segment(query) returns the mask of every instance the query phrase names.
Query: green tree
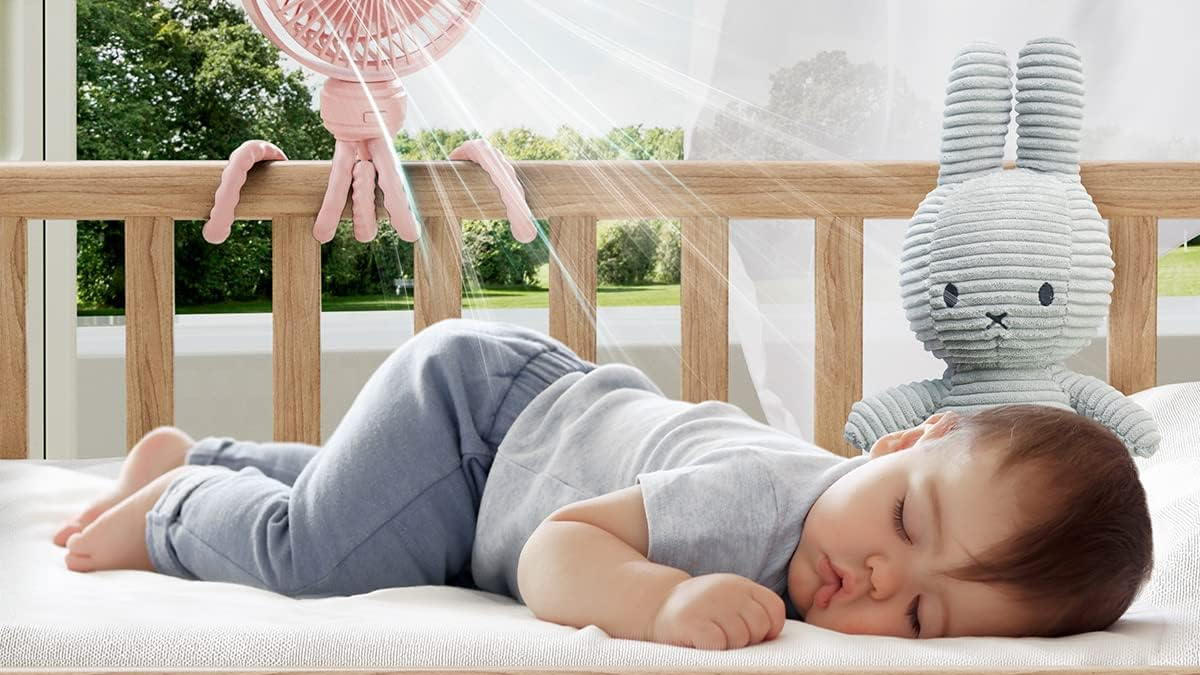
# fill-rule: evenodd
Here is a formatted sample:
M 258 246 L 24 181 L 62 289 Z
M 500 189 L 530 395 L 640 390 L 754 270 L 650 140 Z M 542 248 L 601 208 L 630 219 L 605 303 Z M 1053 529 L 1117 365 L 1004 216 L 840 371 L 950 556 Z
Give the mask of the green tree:
M 799 160 L 878 159 L 886 146 L 894 149 L 911 139 L 932 137 L 941 120 L 938 111 L 914 94 L 905 79 L 872 62 L 852 63 L 843 50 L 826 51 L 771 73 L 764 107 L 733 101 L 716 114 L 711 124 L 699 124 L 691 143 L 692 157 L 757 160 Z
M 468 140 L 480 138 L 480 134 L 460 129 L 456 130 L 433 129 L 435 130 L 422 130 L 414 137 L 406 131 L 401 131 L 396 141 L 395 146 L 399 157 L 404 160 L 421 161 L 438 161 L 447 159 L 450 152 Z
M 664 221 L 660 228 L 658 241 L 657 260 L 655 271 L 656 278 L 659 282 L 669 284 L 679 284 L 681 279 L 681 254 L 680 227 L 677 221 Z
M 609 159 L 650 160 L 683 160 L 683 136 L 681 128 L 667 129 L 656 127 L 644 130 L 642 124 L 612 129 L 606 136 L 610 154 Z
M 78 0 L 78 157 L 82 160 L 225 160 L 242 142 L 259 137 L 276 144 L 292 159 L 328 160 L 335 142 L 322 123 L 302 71 L 284 73 L 277 49 L 248 22 L 237 0 Z M 270 222 L 236 221 L 229 239 L 217 247 L 202 240 L 202 221 L 179 221 L 176 230 L 176 301 L 178 306 L 271 296 Z M 613 129 L 602 137 L 588 138 L 564 125 L 548 138 L 524 127 L 490 133 L 489 142 L 513 160 L 682 159 L 683 129 L 635 125 Z M 352 228 L 343 222 L 332 241 L 321 247 L 323 291 L 336 295 L 394 293 L 394 279 L 412 276 L 413 244 L 400 240 L 388 223 L 381 223 L 376 239 L 365 245 L 353 239 Z M 483 284 L 530 284 L 550 257 L 544 239 L 521 245 L 512 238 L 506 219 L 464 223 L 464 253 Z M 78 287 L 80 303 L 114 307 L 124 306 L 124 225 L 85 220 L 79 223 Z M 434 129 L 399 133 L 394 143 L 401 160 L 444 161 L 451 150 L 481 135 L 475 131 Z M 544 233 L 550 224 L 538 221 Z
M 477 284 L 510 286 L 532 284 L 536 282 L 538 269 L 546 260 L 540 253 L 546 250 L 539 240 L 523 245 L 512 237 L 507 221 L 483 220 L 466 220 L 462 226 L 463 258 L 463 282 L 469 290 Z
M 121 159 L 190 160 L 225 159 L 243 141 L 260 137 L 279 145 L 293 160 L 330 158 L 334 143 L 312 106 L 312 95 L 299 70 L 285 75 L 279 64 L 279 50 L 245 20 L 242 10 L 229 0 L 179 0 L 165 5 L 156 0 L 78 0 L 78 159 Z
M 655 266 L 661 221 L 622 221 L 609 228 L 601 231 L 597 246 L 597 278 L 600 283 L 615 285 L 636 285 L 649 281 Z
M 396 292 L 396 279 L 412 279 L 413 273 L 414 243 L 402 240 L 388 222 L 379 222 L 377 236 L 371 242 L 363 243 L 354 238 L 352 226 L 339 227 L 332 240 L 321 247 L 322 259 L 322 292 L 331 296 L 391 295 Z
M 545 137 L 523 127 L 511 130 L 494 132 L 489 138 L 489 143 L 511 160 L 562 160 L 567 158 L 555 139 Z
M 278 62 L 278 50 L 245 20 L 242 10 L 228 0 L 77 0 L 77 82 L 77 156 L 81 160 L 223 160 L 244 141 L 259 137 L 277 144 L 293 159 L 319 159 L 332 157 L 333 140 L 323 126 L 301 72 L 284 74 Z M 201 223 L 180 221 L 176 229 L 176 253 L 187 264 L 177 266 L 176 303 L 183 305 L 264 294 L 270 290 L 269 224 L 262 221 L 238 222 L 228 241 L 216 247 L 202 240 Z M 121 223 L 79 222 L 79 299 L 88 304 L 124 306 L 124 227 Z
M 683 160 L 683 128 L 671 128 L 653 127 L 645 130 L 641 124 L 613 129 L 601 138 L 587 139 L 570 127 L 562 126 L 557 130 L 555 142 L 561 149 L 565 159 L 578 160 Z

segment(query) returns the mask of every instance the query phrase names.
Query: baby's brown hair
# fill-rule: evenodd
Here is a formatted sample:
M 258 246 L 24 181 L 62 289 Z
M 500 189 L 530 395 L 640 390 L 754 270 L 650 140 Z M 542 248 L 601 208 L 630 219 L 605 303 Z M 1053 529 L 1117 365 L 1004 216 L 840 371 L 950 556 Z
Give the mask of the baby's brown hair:
M 1104 426 L 1072 411 L 1043 405 L 1002 405 L 962 415 L 952 432 L 971 434 L 970 452 L 1003 452 L 994 479 L 1015 478 L 1020 502 L 1029 505 L 1030 526 L 984 552 L 974 563 L 946 573 L 962 581 L 993 582 L 1007 588 L 1039 617 L 1028 636 L 1053 637 L 1106 629 L 1124 614 L 1151 573 L 1153 562 L 1151 521 L 1145 493 L 1132 458 L 1122 442 Z

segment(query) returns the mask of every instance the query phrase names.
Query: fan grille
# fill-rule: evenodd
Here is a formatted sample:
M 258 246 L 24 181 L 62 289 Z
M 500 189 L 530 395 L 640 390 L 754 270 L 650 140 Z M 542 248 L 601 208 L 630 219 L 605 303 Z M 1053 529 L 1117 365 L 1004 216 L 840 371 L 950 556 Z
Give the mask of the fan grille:
M 482 6 L 482 0 L 262 0 L 263 7 L 287 33 L 297 47 L 322 63 L 339 70 L 356 70 L 369 77 L 373 75 L 400 76 L 422 68 L 438 58 L 461 39 Z

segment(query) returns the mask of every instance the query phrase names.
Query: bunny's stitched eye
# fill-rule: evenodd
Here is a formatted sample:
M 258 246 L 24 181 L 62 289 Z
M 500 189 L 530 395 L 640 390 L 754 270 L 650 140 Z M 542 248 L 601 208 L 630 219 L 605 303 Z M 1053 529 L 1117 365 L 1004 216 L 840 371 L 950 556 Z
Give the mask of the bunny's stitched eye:
M 943 297 L 946 307 L 951 308 L 957 304 L 958 300 L 958 288 L 952 283 L 948 283 L 945 288 L 943 293 Z
M 1045 282 L 1040 288 L 1039 293 L 1039 297 L 1040 303 L 1044 306 L 1048 306 L 1053 302 L 1054 296 L 1054 288 L 1049 282 Z

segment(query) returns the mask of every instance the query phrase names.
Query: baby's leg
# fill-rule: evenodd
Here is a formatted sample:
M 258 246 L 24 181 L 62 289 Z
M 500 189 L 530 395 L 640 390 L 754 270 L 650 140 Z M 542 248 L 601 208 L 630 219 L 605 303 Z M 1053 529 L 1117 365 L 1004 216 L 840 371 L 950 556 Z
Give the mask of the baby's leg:
M 186 456 L 186 463 L 192 465 L 221 465 L 236 471 L 253 466 L 267 476 L 290 486 L 321 448 L 320 446 L 296 442 L 262 442 L 239 440 L 229 437 L 210 437 L 202 439 L 189 449 Z
M 187 578 L 242 583 L 297 597 L 356 594 L 387 587 L 440 584 L 460 578 L 470 559 L 479 500 L 496 449 L 514 418 L 532 398 L 561 375 L 595 368 L 555 341 L 528 329 L 466 320 L 447 320 L 430 326 L 402 345 L 372 374 L 327 443 L 307 463 L 291 488 L 251 465 L 236 471 L 224 466 L 198 467 L 171 483 L 145 519 L 148 556 L 157 571 Z
M 125 460 L 117 483 L 111 491 L 95 501 L 79 514 L 62 524 L 52 537 L 55 546 L 65 546 L 69 536 L 82 530 L 106 511 L 158 476 L 175 467 L 183 465 L 222 465 L 236 471 L 249 466 L 257 467 L 263 474 L 290 486 L 321 447 L 302 443 L 238 441 L 228 437 L 208 437 L 196 441 L 176 427 L 159 427 L 145 435 L 131 450 Z

